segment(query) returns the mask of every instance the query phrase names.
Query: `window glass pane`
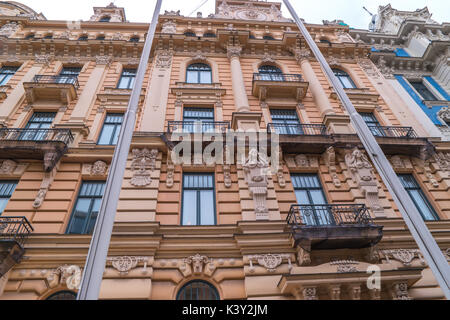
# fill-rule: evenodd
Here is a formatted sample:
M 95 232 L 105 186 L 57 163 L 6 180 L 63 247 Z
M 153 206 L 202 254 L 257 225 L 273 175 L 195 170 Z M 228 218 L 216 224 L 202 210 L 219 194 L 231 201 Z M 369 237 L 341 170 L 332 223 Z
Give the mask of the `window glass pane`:
M 311 197 L 313 205 L 314 204 L 316 204 L 320 205 L 325 204 L 327 203 L 324 197 L 322 190 L 310 190 Z
M 438 100 L 430 90 L 424 85 L 422 81 L 410 81 L 411 84 L 422 97 L 425 100 Z
M 211 74 L 212 73 L 207 71 L 204 71 L 200 72 L 200 83 L 207 84 L 212 83 Z
M 295 192 L 298 204 L 307 205 L 311 204 L 310 199 L 309 201 L 308 195 L 306 190 L 295 190 Z
M 90 234 L 93 232 L 98 214 L 98 213 L 100 209 L 102 199 L 95 199 L 91 210 L 91 215 L 88 224 L 86 232 L 89 234 Z
M 182 221 L 182 225 L 197 225 L 197 191 L 193 190 L 185 190 L 183 193 L 183 204 Z
M 111 141 L 111 138 L 114 131 L 115 126 L 113 125 L 104 125 L 103 128 L 100 138 L 98 142 L 99 145 L 110 145 Z
M 113 138 L 112 139 L 111 145 L 112 143 L 112 145 L 116 145 L 118 141 L 119 133 L 120 135 L 121 125 L 117 125 L 119 126 L 116 126 Z
M 194 71 L 187 71 L 186 78 L 186 82 L 189 83 L 198 83 L 198 72 Z
M 79 234 L 83 233 L 84 225 L 87 218 L 89 214 L 89 210 L 91 203 L 92 199 L 78 199 L 77 204 L 73 214 L 71 224 L 68 233 L 72 233 Z
M 425 198 L 425 196 L 422 192 L 421 190 L 409 190 L 409 193 L 411 197 L 414 201 L 416 205 L 417 208 L 421 214 L 425 221 L 426 220 L 437 220 L 433 210 L 428 202 Z
M 214 192 L 211 190 L 202 190 L 201 192 L 200 190 L 200 195 L 201 215 L 200 213 L 201 221 L 201 225 L 214 225 L 215 223 L 214 196 Z M 209 176 L 205 176 L 206 179 Z
M 356 86 L 354 86 L 352 81 L 351 80 L 348 76 L 340 76 L 339 79 L 340 79 L 342 84 L 344 88 L 353 88 Z
M 0 198 L 0 216 L 1 214 L 4 210 L 8 202 L 9 198 Z

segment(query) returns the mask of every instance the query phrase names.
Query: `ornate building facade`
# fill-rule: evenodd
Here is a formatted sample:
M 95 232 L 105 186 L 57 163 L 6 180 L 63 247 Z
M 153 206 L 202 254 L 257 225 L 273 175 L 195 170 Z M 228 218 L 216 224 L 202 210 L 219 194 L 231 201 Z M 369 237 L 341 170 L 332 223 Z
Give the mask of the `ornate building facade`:
M 174 11 L 161 13 L 145 78 L 99 299 L 300 299 L 441 299 L 445 298 L 386 188 L 363 149 L 346 112 L 293 21 L 282 16 L 280 2 L 234 0 L 216 0 L 216 14 L 191 18 Z M 53 21 L 16 2 L 0 2 L 0 276 L 0 299 L 74 299 L 78 288 L 118 136 L 129 99 L 148 25 L 126 21 L 125 10 L 112 5 L 96 8 L 90 21 L 71 22 Z M 433 134 L 400 100 L 379 68 L 368 58 L 372 46 L 351 38 L 348 26 L 331 22 L 306 25 L 401 179 L 445 255 L 450 258 L 450 143 Z M 244 152 L 235 156 L 236 144 L 216 138 L 225 136 L 239 143 L 239 130 L 259 131 L 267 144 L 279 142 L 269 155 L 281 165 L 270 171 L 268 156 L 244 139 Z M 232 162 L 208 161 L 195 156 L 207 152 L 211 146 L 197 139 L 199 133 L 216 139 Z M 182 144 L 176 137 L 180 132 L 192 139 L 194 157 L 184 150 L 181 162 L 173 153 Z

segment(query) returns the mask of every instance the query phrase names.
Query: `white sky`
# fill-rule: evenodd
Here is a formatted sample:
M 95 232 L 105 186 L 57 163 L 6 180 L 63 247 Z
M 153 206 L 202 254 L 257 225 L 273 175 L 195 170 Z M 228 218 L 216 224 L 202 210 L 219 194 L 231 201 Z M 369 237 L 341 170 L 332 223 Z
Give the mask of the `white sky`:
M 450 22 L 450 0 L 290 0 L 301 18 L 310 23 L 322 23 L 322 20 L 330 20 L 339 19 L 343 20 L 352 27 L 357 28 L 367 29 L 371 17 L 362 9 L 363 5 L 373 13 L 377 13 L 378 6 L 391 3 L 392 7 L 399 10 L 411 11 L 428 6 L 434 20 L 440 22 Z M 107 6 L 111 0 L 17 0 L 30 7 L 39 13 L 41 12 L 50 20 L 88 20 L 93 13 L 93 6 Z M 156 0 L 117 0 L 113 2 L 118 6 L 125 8 L 127 19 L 132 22 L 150 22 Z M 162 12 L 166 10 L 181 10 L 181 14 L 188 15 L 204 0 L 163 0 Z M 205 17 L 214 12 L 215 0 L 209 0 L 200 10 Z M 285 17 L 291 17 L 284 6 L 283 11 Z

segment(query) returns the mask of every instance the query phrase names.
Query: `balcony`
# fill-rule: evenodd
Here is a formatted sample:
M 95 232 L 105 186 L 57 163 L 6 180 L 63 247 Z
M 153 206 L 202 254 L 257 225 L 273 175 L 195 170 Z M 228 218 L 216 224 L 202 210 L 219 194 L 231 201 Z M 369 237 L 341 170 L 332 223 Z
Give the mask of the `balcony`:
M 364 248 L 373 246 L 381 240 L 383 227 L 374 224 L 370 215 L 369 211 L 365 205 L 356 204 L 334 205 L 298 205 L 292 205 L 288 215 L 287 221 L 292 231 L 296 246 L 300 246 L 305 249 L 331 249 L 354 248 Z
M 78 77 L 74 76 L 56 76 L 36 75 L 31 82 L 26 82 L 23 84 L 26 94 L 27 102 L 31 104 L 38 100 L 51 101 L 55 100 L 67 104 L 77 98 L 77 90 L 79 87 Z
M 29 235 L 33 230 L 33 228 L 25 217 L 0 217 L 0 277 L 7 273 L 15 264 L 20 263 L 25 251 L 24 244 Z
M 297 152 L 302 149 L 302 153 L 323 153 L 333 142 L 332 138 L 329 134 L 325 125 L 319 124 L 301 124 L 269 123 L 267 126 L 267 132 L 271 134 L 275 133 L 279 134 L 279 138 L 280 146 L 285 153 L 299 153 Z
M 2 128 L 0 131 L 0 159 L 32 159 L 44 161 L 44 168 L 46 172 L 50 172 L 60 159 L 68 150 L 68 146 L 73 140 L 72 132 L 68 129 L 16 129 Z
M 303 100 L 306 95 L 309 83 L 304 81 L 300 74 L 268 74 L 256 73 L 253 75 L 252 90 L 252 94 L 261 101 L 265 101 L 267 99 L 293 99 L 299 102 Z
M 226 133 L 229 128 L 230 130 L 230 122 L 202 121 L 168 121 L 168 133 L 170 134 L 175 132 L 180 133 Z

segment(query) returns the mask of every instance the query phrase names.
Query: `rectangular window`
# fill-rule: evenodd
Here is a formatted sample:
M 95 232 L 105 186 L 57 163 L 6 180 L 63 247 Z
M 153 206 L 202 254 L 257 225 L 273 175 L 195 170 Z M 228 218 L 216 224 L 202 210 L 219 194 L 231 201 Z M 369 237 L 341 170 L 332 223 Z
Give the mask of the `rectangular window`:
M 14 75 L 17 72 L 18 68 L 19 67 L 9 67 L 5 66 L 5 67 L 0 68 L 0 85 L 6 85 L 8 82 Z
M 403 186 L 406 190 L 410 196 L 419 212 L 422 216 L 425 221 L 439 220 L 439 217 L 421 189 L 414 177 L 410 174 L 402 174 L 398 175 Z
M 63 68 L 59 75 L 58 83 L 65 83 L 74 84 L 76 79 L 77 79 L 80 72 L 81 72 L 81 68 L 79 67 L 63 67 Z
M 188 132 L 203 132 L 214 131 L 214 109 L 210 108 L 203 108 L 185 107 L 183 113 L 183 131 Z
M 91 234 L 93 231 L 100 207 L 105 187 L 105 182 L 83 182 L 81 187 L 73 213 L 66 233 L 69 234 Z
M 367 125 L 374 136 L 385 136 L 383 129 L 382 129 L 380 124 L 377 119 L 373 113 L 369 113 L 361 112 L 358 114 L 360 114 Z
M 422 98 L 424 100 L 429 100 L 431 101 L 440 100 L 435 97 L 435 96 L 425 85 L 422 81 L 409 81 L 410 83 L 419 94 Z
M 291 177 L 292 181 L 298 204 L 303 206 L 301 212 L 303 222 L 308 225 L 330 225 L 335 224 L 332 214 L 327 206 L 327 202 L 319 178 L 316 174 L 293 174 Z
M 181 219 L 182 225 L 216 225 L 215 199 L 214 174 L 183 174 L 183 188 L 182 211 L 182 215 Z
M 278 109 L 271 109 L 270 111 L 273 125 L 275 129 L 278 134 L 290 134 L 295 135 L 304 134 L 300 121 L 297 114 L 296 110 L 286 109 L 288 110 Z
M 17 181 L 0 181 L 0 215 L 2 214 L 5 208 L 15 189 L 17 185 Z
M 124 114 L 107 114 L 98 142 L 98 145 L 116 145 L 117 143 L 123 120 Z
M 46 129 L 50 129 L 56 115 L 56 113 L 48 112 L 37 112 L 32 115 L 25 128 L 28 129 L 35 129 L 33 130 L 26 131 L 20 135 L 20 140 L 27 140 L 38 141 L 45 140 L 47 136 L 48 132 Z
M 117 88 L 120 89 L 132 89 L 133 87 L 137 71 L 136 69 L 123 69 L 122 74 L 119 81 Z

